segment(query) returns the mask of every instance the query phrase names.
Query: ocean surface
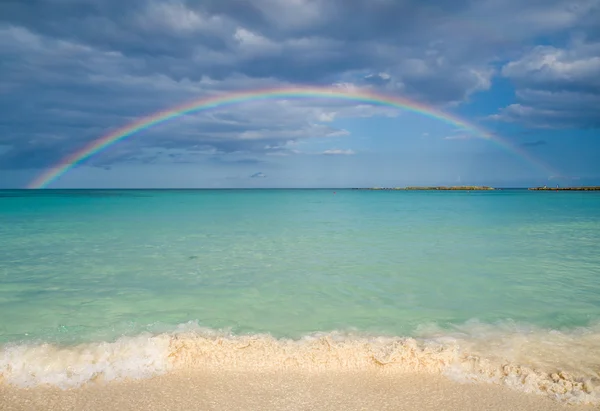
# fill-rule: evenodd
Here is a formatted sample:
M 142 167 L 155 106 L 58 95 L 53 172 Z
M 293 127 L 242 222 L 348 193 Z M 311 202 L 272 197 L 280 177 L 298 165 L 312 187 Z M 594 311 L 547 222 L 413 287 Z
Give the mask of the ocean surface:
M 340 370 L 370 368 L 386 371 L 438 373 L 466 382 L 492 382 L 570 402 L 600 404 L 600 192 L 534 192 L 523 190 L 473 192 L 318 190 L 16 190 L 0 192 L 0 383 L 30 386 L 49 384 L 67 388 L 99 380 L 148 377 L 181 368 Z

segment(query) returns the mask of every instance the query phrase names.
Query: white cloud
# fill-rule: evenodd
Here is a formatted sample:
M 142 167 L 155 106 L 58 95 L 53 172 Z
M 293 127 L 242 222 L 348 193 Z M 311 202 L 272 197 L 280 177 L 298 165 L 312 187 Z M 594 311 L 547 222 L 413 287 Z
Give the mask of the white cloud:
M 349 149 L 330 149 L 322 152 L 321 154 L 326 155 L 354 155 L 355 153 L 353 150 Z
M 562 48 L 551 46 L 537 46 L 519 58 L 506 64 L 502 69 L 502 75 L 513 81 L 516 87 L 517 102 L 500 109 L 498 113 L 489 118 L 496 120 L 523 123 L 533 127 L 547 128 L 570 127 L 600 127 L 600 43 L 577 40 Z
M 563 49 L 551 46 L 538 46 L 522 57 L 505 65 L 502 69 L 502 74 L 519 84 L 524 83 L 531 85 L 544 85 L 550 87 L 588 87 L 593 86 L 600 87 L 600 43 L 576 44 L 567 49 Z
M 323 122 L 331 122 L 334 120 L 337 113 L 335 111 L 327 112 L 322 112 L 322 111 L 318 113 L 316 117 L 318 121 Z
M 442 139 L 447 140 L 466 140 L 476 138 L 472 135 L 470 134 L 455 134 L 447 136 L 446 136 Z

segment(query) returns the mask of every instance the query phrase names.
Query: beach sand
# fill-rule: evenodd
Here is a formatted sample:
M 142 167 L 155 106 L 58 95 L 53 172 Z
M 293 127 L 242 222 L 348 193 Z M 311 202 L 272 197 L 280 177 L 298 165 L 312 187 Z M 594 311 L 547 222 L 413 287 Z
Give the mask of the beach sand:
M 509 410 L 548 411 L 569 410 L 573 411 L 598 409 L 591 406 L 574 406 L 562 404 L 540 395 L 521 393 L 499 385 L 481 383 L 475 384 L 461 384 L 440 376 L 417 374 L 381 374 L 370 372 L 263 372 L 197 371 L 179 371 L 149 379 L 89 384 L 80 388 L 63 390 L 57 388 L 41 387 L 26 389 L 0 384 L 0 410 L 6 411 L 37 410 L 85 410 L 92 411 L 109 410 L 113 411 L 126 410 L 281 410 L 448 410 Z

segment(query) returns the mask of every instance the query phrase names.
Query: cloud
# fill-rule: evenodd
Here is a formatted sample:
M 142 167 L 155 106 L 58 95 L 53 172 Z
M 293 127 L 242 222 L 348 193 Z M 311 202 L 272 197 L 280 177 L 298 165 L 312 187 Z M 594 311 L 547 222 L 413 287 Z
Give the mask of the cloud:
M 326 85 L 382 91 L 441 108 L 463 104 L 494 87 L 494 77 L 501 75 L 515 84 L 518 100 L 495 113 L 493 119 L 547 127 L 598 127 L 598 47 L 600 40 L 598 0 L 552 0 L 527 2 L 487 0 L 479 2 L 440 0 L 424 5 L 422 1 L 350 0 L 344 2 L 319 0 L 208 0 L 200 2 L 181 0 L 113 0 L 77 2 L 56 0 L 22 1 L 0 2 L 0 106 L 0 147 L 0 169 L 47 167 L 88 145 L 91 141 L 142 116 L 197 99 L 240 91 L 299 84 Z M 87 164 L 101 167 L 130 162 L 195 162 L 213 150 L 215 156 L 243 153 L 252 159 L 264 154 L 282 156 L 293 154 L 289 146 L 300 141 L 348 136 L 349 132 L 334 125 L 338 119 L 398 115 L 398 110 L 347 101 L 314 101 L 280 100 L 224 107 L 185 116 L 139 133 L 89 160 Z M 572 40 L 551 46 L 535 46 L 537 38 L 563 38 L 568 34 Z M 172 157 L 157 152 L 179 153 Z
M 536 141 L 526 142 L 519 144 L 523 147 L 537 147 L 547 145 L 547 142 L 544 140 L 538 140 Z
M 223 165 L 253 165 L 264 164 L 265 162 L 264 160 L 255 158 L 236 158 L 235 155 L 222 155 L 218 156 L 214 156 L 210 157 L 210 161 Z
M 349 149 L 329 149 L 324 151 L 320 154 L 327 155 L 354 155 L 355 153 L 353 150 Z
M 262 172 L 258 172 L 256 173 L 255 173 L 251 175 L 250 174 L 250 178 L 265 178 L 268 176 Z
M 596 128 L 600 126 L 600 42 L 591 42 L 583 40 L 577 40 L 562 48 L 551 46 L 536 46 L 519 58 L 506 64 L 502 69 L 502 75 L 515 83 L 517 102 L 500 109 L 498 113 L 491 116 L 492 119 L 507 122 L 520 123 L 539 128 Z
M 565 91 L 586 91 L 591 89 L 596 91 L 600 90 L 600 49 L 600 43 L 575 42 L 567 48 L 559 48 L 552 46 L 537 46 L 518 60 L 507 63 L 502 69 L 502 75 L 509 78 L 518 85 L 532 88 Z
M 515 103 L 500 109 L 498 113 L 489 117 L 492 119 L 512 123 L 520 123 L 535 128 L 557 129 L 562 128 L 600 128 L 600 118 L 598 114 L 600 110 L 600 94 L 586 93 L 581 92 L 536 90 L 527 89 L 516 92 L 519 103 Z
M 476 137 L 471 134 L 470 134 L 462 132 L 459 132 L 454 134 L 446 136 L 442 139 L 447 140 L 467 140 L 475 138 Z

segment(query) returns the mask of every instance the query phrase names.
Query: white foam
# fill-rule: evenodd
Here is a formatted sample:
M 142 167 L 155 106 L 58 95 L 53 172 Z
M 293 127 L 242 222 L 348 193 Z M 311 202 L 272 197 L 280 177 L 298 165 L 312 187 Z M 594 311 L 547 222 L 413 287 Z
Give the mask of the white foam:
M 600 389 L 595 388 L 600 380 L 600 328 L 596 326 L 567 333 L 509 324 L 490 325 L 470 322 L 450 332 L 431 327 L 422 329 L 419 338 L 372 336 L 336 332 L 314 334 L 295 340 L 274 338 L 268 335 L 252 335 L 236 336 L 226 332 L 201 329 L 192 323 L 179 326 L 175 332 L 122 338 L 112 343 L 94 343 L 63 347 L 46 344 L 36 345 L 10 345 L 0 348 L 0 374 L 6 383 L 29 387 L 42 384 L 49 384 L 64 388 L 76 387 L 85 383 L 133 378 L 145 378 L 178 369 L 259 371 L 294 370 L 310 373 L 330 371 L 376 370 L 383 373 L 414 373 L 441 374 L 462 382 L 484 382 L 502 384 L 517 390 L 542 394 L 564 402 L 582 404 L 600 404 Z
M 166 334 L 156 336 L 142 335 L 134 337 L 125 337 L 111 343 L 104 342 L 85 344 L 68 347 L 60 347 L 48 344 L 34 345 L 7 345 L 0 350 L 0 373 L 6 382 L 23 387 L 30 387 L 42 384 L 49 384 L 64 388 L 77 387 L 87 382 L 102 380 L 106 381 L 130 378 L 143 378 L 164 373 L 170 369 L 169 352 L 170 336 Z

